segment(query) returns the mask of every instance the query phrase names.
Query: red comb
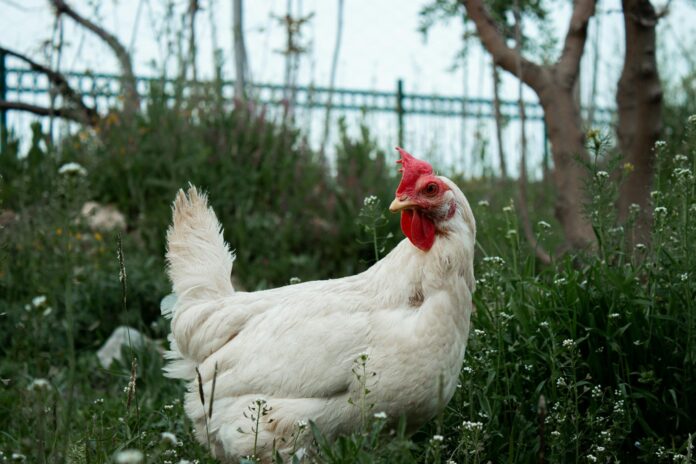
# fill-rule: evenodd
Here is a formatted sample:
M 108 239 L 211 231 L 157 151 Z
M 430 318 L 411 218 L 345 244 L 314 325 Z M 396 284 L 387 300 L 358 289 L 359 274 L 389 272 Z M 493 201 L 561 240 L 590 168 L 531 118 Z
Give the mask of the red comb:
M 396 191 L 397 197 L 414 189 L 416 183 L 419 177 L 423 175 L 429 175 L 433 173 L 433 169 L 431 165 L 425 161 L 419 160 L 400 147 L 396 147 L 396 150 L 401 154 L 401 159 L 397 160 L 397 162 L 403 165 L 398 171 L 403 173 L 402 179 Z

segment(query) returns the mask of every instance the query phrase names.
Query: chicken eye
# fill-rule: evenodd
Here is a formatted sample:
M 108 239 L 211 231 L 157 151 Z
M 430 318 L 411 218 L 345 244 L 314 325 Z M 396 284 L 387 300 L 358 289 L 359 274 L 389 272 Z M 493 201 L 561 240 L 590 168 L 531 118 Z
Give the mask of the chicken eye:
M 437 184 L 433 182 L 428 183 L 424 189 L 424 193 L 429 196 L 433 196 L 437 194 L 439 190 L 439 188 Z

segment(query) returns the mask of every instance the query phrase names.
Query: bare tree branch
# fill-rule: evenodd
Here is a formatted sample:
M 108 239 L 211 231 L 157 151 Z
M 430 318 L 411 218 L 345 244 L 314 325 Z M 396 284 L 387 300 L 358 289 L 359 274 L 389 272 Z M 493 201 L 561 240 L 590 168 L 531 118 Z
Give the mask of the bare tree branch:
M 465 7 L 469 18 L 475 23 L 480 40 L 486 49 L 492 56 L 496 64 L 517 77 L 538 92 L 543 87 L 547 80 L 545 76 L 543 67 L 523 57 L 521 53 L 511 48 L 507 45 L 503 36 L 484 4 L 483 0 L 459 0 Z M 518 59 L 521 65 L 517 66 Z
M 21 60 L 28 64 L 31 69 L 46 75 L 53 86 L 63 97 L 75 107 L 70 109 L 64 108 L 62 112 L 69 111 L 75 115 L 79 112 L 83 114 L 80 118 L 76 117 L 68 118 L 92 125 L 96 125 L 100 118 L 96 110 L 85 105 L 81 97 L 70 85 L 64 76 L 22 54 L 12 50 L 0 46 L 0 52 Z M 12 102 L 4 102 L 9 105 Z M 17 103 L 19 106 L 24 104 Z M 21 108 L 12 108 L 16 110 Z M 58 112 L 52 114 L 58 115 Z M 46 114 L 50 116 L 50 112 Z
M 549 254 L 539 242 L 533 231 L 529 215 L 527 188 L 528 184 L 527 163 L 526 107 L 524 102 L 522 80 L 518 80 L 518 97 L 517 101 L 520 126 L 520 172 L 518 180 L 518 203 L 521 222 L 525 237 L 533 249 L 537 257 L 543 264 L 551 264 L 551 258 Z M 514 12 L 515 50 L 517 54 L 516 64 L 518 73 L 522 75 L 521 51 L 523 47 L 522 40 L 522 15 L 519 0 L 514 0 Z
M 19 102 L 15 102 L 0 100 L 0 109 L 5 110 L 14 110 L 27 112 L 42 116 L 55 116 L 96 127 L 99 119 L 87 119 L 84 113 L 71 108 L 50 108 Z
M 136 85 L 136 81 L 132 66 L 130 55 L 126 49 L 115 36 L 96 24 L 82 16 L 73 9 L 63 0 L 49 0 L 56 9 L 59 14 L 65 14 L 79 24 L 92 32 L 100 38 L 111 48 L 120 64 L 122 76 L 122 82 L 124 102 L 124 112 L 131 116 L 138 112 L 140 105 L 140 101 Z
M 573 10 L 570 21 L 568 31 L 565 38 L 563 50 L 555 66 L 558 76 L 560 85 L 564 86 L 571 89 L 574 85 L 579 73 L 580 62 L 583 54 L 587 37 L 587 31 L 590 18 L 594 15 L 595 11 L 596 0 L 574 0 Z
M 329 91 L 326 106 L 323 133 L 319 152 L 323 160 L 326 146 L 327 145 L 330 131 L 331 114 L 333 103 L 333 98 L 338 64 L 338 60 L 341 46 L 343 31 L 344 5 L 344 0 L 338 0 L 337 22 L 336 37 L 331 66 L 329 85 Z

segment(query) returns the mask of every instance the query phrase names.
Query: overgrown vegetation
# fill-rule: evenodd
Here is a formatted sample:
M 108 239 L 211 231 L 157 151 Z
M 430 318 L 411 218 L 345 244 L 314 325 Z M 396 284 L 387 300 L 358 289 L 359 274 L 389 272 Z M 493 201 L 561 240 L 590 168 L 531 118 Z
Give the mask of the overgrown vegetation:
M 0 380 L 0 461 L 55 462 L 111 462 L 123 449 L 141 450 L 148 462 L 211 461 L 204 446 L 197 445 L 180 403 L 184 387 L 161 376 L 162 357 L 154 345 L 127 349 L 123 360 L 104 370 L 94 354 L 117 325 L 132 325 L 154 340 L 163 340 L 168 330 L 159 313 L 160 298 L 168 293 L 163 260 L 163 241 L 174 193 L 189 181 L 205 187 L 225 228 L 226 238 L 237 250 L 235 276 L 247 290 L 282 285 L 294 277 L 304 280 L 347 275 L 364 269 L 401 239 L 397 218 L 375 208 L 389 204 L 398 180 L 390 158 L 376 148 L 366 128 L 356 140 L 343 129 L 334 174 L 306 145 L 299 132 L 269 122 L 258 109 L 209 110 L 203 99 L 173 110 L 155 90 L 146 113 L 128 125 L 114 112 L 95 132 L 81 132 L 54 147 L 37 125 L 30 148 L 21 154 L 16 142 L 0 155 L 2 224 L 0 267 Z M 586 138 L 592 157 L 587 210 L 598 240 L 597 249 L 581 254 L 556 256 L 551 266 L 540 266 L 522 236 L 508 188 L 492 179 L 463 183 L 478 222 L 476 311 L 460 387 L 444 413 L 413 437 L 406 437 L 402 423 L 392 434 L 382 413 L 370 409 L 369 392 L 355 402 L 367 420 L 363 431 L 329 444 L 309 423 L 304 432 L 316 435 L 319 462 L 593 462 L 691 462 L 696 428 L 696 234 L 693 222 L 696 211 L 696 118 L 679 120 L 681 140 L 657 144 L 657 176 L 652 195 L 653 232 L 650 241 L 636 244 L 633 219 L 617 225 L 615 210 L 618 178 L 630 174 L 631 165 L 620 165 L 597 131 Z M 81 211 L 87 200 L 113 204 L 126 215 L 126 231 L 95 229 Z M 549 250 L 563 241 L 548 204 L 541 203 L 534 219 L 539 240 Z M 125 274 L 116 258 L 117 234 L 122 234 Z

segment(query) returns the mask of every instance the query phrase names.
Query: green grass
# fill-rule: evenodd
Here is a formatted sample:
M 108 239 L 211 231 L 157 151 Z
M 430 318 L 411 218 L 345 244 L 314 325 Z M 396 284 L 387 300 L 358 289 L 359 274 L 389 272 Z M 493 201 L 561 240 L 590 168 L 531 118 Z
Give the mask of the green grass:
M 124 349 L 124 361 L 103 370 L 94 354 L 117 325 L 132 325 L 160 344 L 169 330 L 159 314 L 159 300 L 170 291 L 164 273 L 163 242 L 175 191 L 189 180 L 208 189 L 229 241 L 237 250 L 236 274 L 247 290 L 285 284 L 294 276 L 303 280 L 348 275 L 364 269 L 401 239 L 397 218 L 383 213 L 397 183 L 393 167 L 365 130 L 357 139 L 342 134 L 334 176 L 303 143 L 302 135 L 240 110 L 175 112 L 154 100 L 147 113 L 130 125 L 113 116 L 97 133 L 80 133 L 54 148 L 36 127 L 32 145 L 20 156 L 15 144 L 0 155 L 1 207 L 17 214 L 0 233 L 0 462 L 11 461 L 14 452 L 25 456 L 27 462 L 112 462 L 119 450 L 136 449 L 146 454 L 146 462 L 211 461 L 205 447 L 196 443 L 180 402 L 185 387 L 162 377 L 162 360 L 157 348 Z M 613 206 L 617 185 L 596 173 L 616 165 L 600 143 L 590 177 L 588 210 L 601 244 L 597 252 L 555 256 L 552 266 L 540 266 L 522 236 L 513 204 L 514 186 L 491 179 L 460 182 L 473 207 L 478 225 L 476 313 L 459 388 L 443 414 L 409 438 L 401 425 L 391 433 L 369 407 L 369 396 L 357 402 L 367 420 L 364 430 L 330 444 L 310 425 L 305 433 L 314 433 L 320 462 L 540 462 L 580 462 L 690 462 L 696 423 L 696 182 L 696 122 L 681 122 L 683 139 L 659 148 L 652 239 L 643 245 L 630 242 L 634 219 L 617 226 Z M 128 217 L 122 239 L 126 281 L 125 301 L 117 256 L 117 232 L 92 231 L 78 212 L 86 199 L 115 204 Z M 531 185 L 535 230 L 545 248 L 553 251 L 563 238 L 552 216 L 549 186 Z M 57 174 L 60 165 L 77 160 L 87 169 L 87 176 Z

